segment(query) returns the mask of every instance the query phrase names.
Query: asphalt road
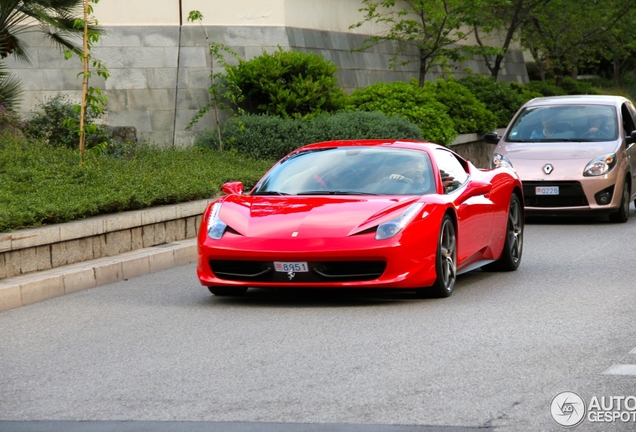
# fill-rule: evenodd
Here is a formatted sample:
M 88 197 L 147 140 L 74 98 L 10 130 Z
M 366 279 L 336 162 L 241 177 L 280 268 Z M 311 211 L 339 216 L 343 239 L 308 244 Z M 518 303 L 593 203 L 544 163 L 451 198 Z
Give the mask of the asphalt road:
M 409 293 L 250 290 L 244 298 L 216 298 L 197 283 L 194 264 L 56 298 L 0 314 L 0 431 L 97 430 L 314 431 L 553 431 L 566 430 L 551 417 L 552 400 L 565 390 L 578 394 L 589 408 L 577 431 L 636 430 L 636 420 L 608 422 L 590 421 L 601 412 L 636 413 L 636 361 L 636 212 L 626 225 L 594 220 L 532 220 L 526 225 L 524 255 L 519 271 L 508 273 L 473 272 L 459 277 L 454 294 L 449 299 L 416 299 Z M 605 402 L 605 408 L 589 407 L 595 400 Z M 615 410 L 620 399 L 623 410 Z

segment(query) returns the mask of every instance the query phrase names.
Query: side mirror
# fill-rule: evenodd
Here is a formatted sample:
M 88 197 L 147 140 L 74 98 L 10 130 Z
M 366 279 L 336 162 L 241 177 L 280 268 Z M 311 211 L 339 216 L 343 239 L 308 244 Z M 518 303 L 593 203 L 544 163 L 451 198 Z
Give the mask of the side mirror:
M 238 181 L 234 181 L 236 182 L 230 182 L 223 184 L 222 189 L 223 192 L 229 195 L 242 195 L 244 190 L 242 182 Z
M 631 132 L 630 136 L 626 137 L 626 144 L 628 145 L 636 142 L 636 130 L 635 130 Z
M 492 184 L 490 183 L 479 181 L 474 181 L 470 183 L 468 190 L 469 197 L 484 195 L 486 195 L 490 193 L 492 189 Z
M 497 132 L 489 132 L 484 135 L 484 142 L 488 143 L 489 144 L 498 144 L 501 138 L 498 136 Z

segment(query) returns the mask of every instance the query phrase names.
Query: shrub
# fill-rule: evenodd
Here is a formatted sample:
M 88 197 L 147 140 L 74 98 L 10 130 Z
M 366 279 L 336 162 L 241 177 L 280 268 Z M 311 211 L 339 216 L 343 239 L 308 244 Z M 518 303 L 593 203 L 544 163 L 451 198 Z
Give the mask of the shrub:
M 265 52 L 261 55 L 250 60 L 240 60 L 237 66 L 228 65 L 226 80 L 231 83 L 230 88 L 238 88 L 244 101 L 241 106 L 247 113 L 273 115 L 285 118 L 289 117 L 298 118 L 325 112 L 333 112 L 339 110 L 344 104 L 345 93 L 338 87 L 335 75 L 337 68 L 333 63 L 316 54 L 293 51 L 284 51 L 279 46 L 279 50 L 271 54 Z
M 226 148 L 256 158 L 279 159 L 291 151 L 301 146 L 316 142 L 344 139 L 382 138 L 389 139 L 422 139 L 418 127 L 399 117 L 392 117 L 379 113 L 353 112 L 345 112 L 332 115 L 326 114 L 309 119 L 284 119 L 276 116 L 250 115 L 239 116 L 226 121 L 222 127 Z M 208 132 L 198 137 L 195 145 L 199 147 L 218 148 L 218 137 L 215 132 Z
M 444 145 L 449 145 L 457 136 L 452 118 L 447 114 L 447 108 L 436 100 L 434 94 L 421 88 L 417 84 L 398 81 L 390 83 L 378 83 L 362 88 L 357 89 L 349 96 L 346 107 L 347 111 L 359 111 L 380 112 L 390 116 L 400 116 L 417 125 L 420 129 L 423 139 Z
M 497 127 L 497 120 L 496 116 L 465 87 L 453 79 L 446 80 L 438 79 L 433 82 L 426 82 L 423 88 L 434 92 L 435 99 L 446 107 L 448 114 L 453 120 L 455 129 L 459 134 L 476 133 L 483 133 L 491 131 Z
M 551 96 L 556 96 L 567 95 L 567 91 L 560 87 L 556 86 L 553 80 L 547 80 L 545 81 L 531 81 L 526 84 L 526 88 L 531 91 L 536 92 L 540 94 L 544 97 Z
M 473 95 L 486 106 L 489 110 L 495 114 L 497 121 L 497 127 L 506 127 L 514 115 L 523 104 L 529 99 L 525 94 L 520 91 L 523 87 L 519 85 L 519 89 L 513 88 L 508 84 L 495 80 L 491 77 L 480 74 L 472 74 L 460 79 L 458 82 L 468 88 Z
M 563 77 L 562 88 L 570 95 L 596 95 L 600 93 L 594 88 L 590 82 L 583 81 L 579 81 L 575 80 L 570 77 Z
M 80 119 L 79 106 L 72 103 L 66 95 L 59 94 L 46 100 L 39 105 L 41 111 L 34 113 L 25 129 L 26 135 L 33 139 L 42 140 L 47 144 L 57 147 L 79 148 L 79 137 L 77 131 L 72 127 L 65 124 L 65 120 L 70 120 L 79 126 Z M 89 109 L 86 114 L 85 123 L 87 127 L 85 137 L 85 145 L 87 149 L 101 144 L 110 142 L 110 138 L 105 127 L 97 126 L 93 133 L 88 126 L 93 124 L 97 118 Z

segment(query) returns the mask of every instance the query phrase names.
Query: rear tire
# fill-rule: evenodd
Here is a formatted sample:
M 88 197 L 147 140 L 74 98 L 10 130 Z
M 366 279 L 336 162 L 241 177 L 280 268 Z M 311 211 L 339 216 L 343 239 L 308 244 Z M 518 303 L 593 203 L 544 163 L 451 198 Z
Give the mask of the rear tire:
M 209 291 L 216 296 L 241 296 L 245 294 L 248 288 L 225 287 L 208 287 Z
M 522 255 L 523 243 L 524 217 L 521 202 L 515 193 L 511 197 L 508 214 L 506 232 L 506 237 L 501 257 L 496 261 L 485 266 L 484 269 L 488 271 L 515 271 L 519 267 Z
M 609 215 L 610 222 L 621 223 L 625 223 L 629 218 L 630 194 L 629 185 L 627 181 L 624 182 L 622 193 L 622 197 L 620 207 L 618 211 Z
M 429 288 L 424 288 L 416 290 L 416 297 L 426 297 L 430 296 L 440 298 L 445 298 L 450 296 L 453 291 L 456 279 L 456 259 L 457 247 L 455 226 L 451 217 L 447 213 L 443 219 L 439 234 L 435 268 L 436 272 L 436 279 L 433 285 Z

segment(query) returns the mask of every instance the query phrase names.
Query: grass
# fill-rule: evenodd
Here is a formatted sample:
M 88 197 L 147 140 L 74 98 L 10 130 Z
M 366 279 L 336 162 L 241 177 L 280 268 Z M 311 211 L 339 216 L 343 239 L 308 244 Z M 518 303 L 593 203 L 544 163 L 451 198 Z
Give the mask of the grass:
M 94 216 L 214 197 L 219 194 L 221 185 L 227 181 L 242 180 L 248 189 L 270 168 L 274 161 L 268 160 L 254 160 L 237 154 L 197 148 L 171 148 L 165 149 L 142 147 L 136 150 L 132 156 L 123 157 L 89 154 L 80 166 L 78 150 L 55 148 L 4 134 L 0 140 L 0 232 L 8 232 L 20 229 L 71 221 Z

